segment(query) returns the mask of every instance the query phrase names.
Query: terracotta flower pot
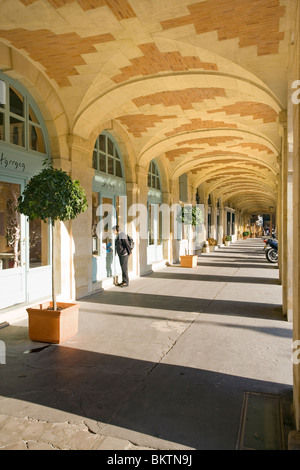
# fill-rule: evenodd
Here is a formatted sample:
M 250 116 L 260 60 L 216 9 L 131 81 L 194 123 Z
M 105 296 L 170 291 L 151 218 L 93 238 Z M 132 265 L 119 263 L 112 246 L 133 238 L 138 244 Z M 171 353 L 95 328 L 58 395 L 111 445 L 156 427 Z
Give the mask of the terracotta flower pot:
M 187 267 L 191 268 L 193 267 L 197 267 L 197 255 L 183 255 L 185 256 L 180 256 L 180 263 L 182 267 Z
M 78 320 L 79 304 L 73 303 L 65 303 L 57 302 L 57 310 L 50 309 L 52 306 L 52 302 L 47 302 L 27 309 L 29 321 L 29 336 L 32 341 L 52 343 L 60 344 L 78 333 Z

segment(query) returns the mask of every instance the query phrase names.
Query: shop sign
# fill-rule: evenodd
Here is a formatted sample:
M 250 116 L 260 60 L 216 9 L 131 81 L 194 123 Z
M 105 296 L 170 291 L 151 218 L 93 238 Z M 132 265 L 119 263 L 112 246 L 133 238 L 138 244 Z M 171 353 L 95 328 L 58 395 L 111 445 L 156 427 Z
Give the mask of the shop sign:
M 21 162 L 16 159 L 11 158 L 7 158 L 5 157 L 3 151 L 0 156 L 0 168 L 3 168 L 9 170 L 13 170 L 23 172 L 25 171 L 26 166 L 24 162 Z

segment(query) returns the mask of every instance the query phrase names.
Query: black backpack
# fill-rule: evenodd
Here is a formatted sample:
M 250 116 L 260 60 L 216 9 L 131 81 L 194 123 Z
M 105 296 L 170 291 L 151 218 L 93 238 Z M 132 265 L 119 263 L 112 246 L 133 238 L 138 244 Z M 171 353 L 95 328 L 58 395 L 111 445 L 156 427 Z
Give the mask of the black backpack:
M 128 240 L 131 250 L 133 250 L 133 249 L 135 245 L 135 243 L 133 239 L 128 234 L 127 236 Z

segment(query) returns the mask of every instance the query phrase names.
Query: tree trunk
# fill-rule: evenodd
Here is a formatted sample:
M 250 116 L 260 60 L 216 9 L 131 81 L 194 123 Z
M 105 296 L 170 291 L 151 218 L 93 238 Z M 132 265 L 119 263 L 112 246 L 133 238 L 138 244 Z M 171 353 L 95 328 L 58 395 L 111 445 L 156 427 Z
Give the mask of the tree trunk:
M 56 294 L 55 283 L 55 221 L 51 221 L 52 233 L 52 295 L 53 309 L 56 310 L 57 310 Z

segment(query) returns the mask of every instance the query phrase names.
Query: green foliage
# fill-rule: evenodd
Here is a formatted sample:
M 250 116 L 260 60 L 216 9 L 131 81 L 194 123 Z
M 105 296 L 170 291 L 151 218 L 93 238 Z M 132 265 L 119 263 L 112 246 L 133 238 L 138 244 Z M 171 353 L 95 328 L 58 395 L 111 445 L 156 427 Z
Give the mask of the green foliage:
M 26 186 L 24 192 L 19 198 L 16 210 L 25 215 L 31 220 L 39 218 L 45 221 L 50 218 L 53 224 L 55 220 L 65 221 L 64 220 L 75 219 L 79 213 L 84 212 L 87 208 L 87 200 L 84 191 L 77 180 L 72 181 L 68 174 L 61 169 L 54 169 L 50 164 L 38 174 L 33 177 Z
M 232 236 L 230 235 L 226 235 L 224 238 L 225 241 L 232 241 Z
M 198 206 L 184 205 L 182 208 L 181 214 L 179 216 L 179 221 L 186 225 L 198 226 L 204 223 L 204 217 L 202 209 Z
M 244 237 L 246 237 L 250 235 L 250 232 L 248 231 L 244 231 L 243 234 Z

